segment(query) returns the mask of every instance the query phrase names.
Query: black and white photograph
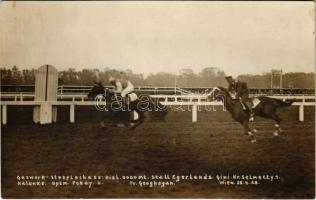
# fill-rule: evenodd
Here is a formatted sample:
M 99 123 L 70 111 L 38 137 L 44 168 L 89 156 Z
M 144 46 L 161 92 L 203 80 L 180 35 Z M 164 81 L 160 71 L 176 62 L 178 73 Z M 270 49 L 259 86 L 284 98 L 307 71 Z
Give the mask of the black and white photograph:
M 1 149 L 1 197 L 5 199 L 56 198 L 166 198 L 246 199 L 315 199 L 315 2 L 311 1 L 41 1 L 0 1 Z

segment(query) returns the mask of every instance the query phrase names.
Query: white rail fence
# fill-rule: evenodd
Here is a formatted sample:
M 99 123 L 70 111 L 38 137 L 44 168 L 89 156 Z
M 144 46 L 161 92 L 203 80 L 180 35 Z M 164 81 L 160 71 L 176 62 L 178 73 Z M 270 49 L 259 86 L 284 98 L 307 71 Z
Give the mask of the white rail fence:
M 70 114 L 69 119 L 71 123 L 75 123 L 75 106 L 95 106 L 95 101 L 89 101 L 86 94 L 57 94 L 57 101 L 34 101 L 34 93 L 1 93 L 0 95 L 1 99 L 13 99 L 11 100 L 1 101 L 2 117 L 2 124 L 7 124 L 7 118 L 8 106 L 45 106 L 49 107 L 56 106 L 69 106 L 70 110 Z M 215 110 L 215 106 L 222 106 L 224 111 L 225 109 L 223 103 L 218 101 L 210 101 L 206 95 L 150 95 L 151 97 L 159 100 L 163 105 L 170 106 L 187 106 L 192 113 L 192 122 L 197 122 L 197 114 L 201 106 L 213 106 L 213 110 Z M 292 106 L 299 106 L 299 121 L 304 121 L 304 110 L 306 106 L 315 106 L 315 96 L 291 96 L 288 95 L 284 96 L 271 96 L 271 97 L 280 99 L 284 100 L 289 99 L 294 99 L 298 101 L 292 104 Z
M 161 92 L 167 92 L 170 94 L 174 93 L 175 94 L 179 93 L 182 94 L 200 94 L 207 93 L 207 91 L 211 91 L 214 87 L 181 87 L 181 88 L 177 86 L 170 87 L 166 86 L 136 86 L 135 91 L 149 92 L 153 92 L 154 94 L 158 94 Z M 259 95 L 281 95 L 285 94 L 290 95 L 315 95 L 314 90 L 313 88 L 299 89 L 301 88 L 249 88 L 250 92 L 252 92 Z M 57 87 L 60 94 L 67 93 L 86 93 L 90 91 L 93 86 L 83 85 L 61 85 Z M 111 88 L 114 86 L 103 86 L 106 88 Z
M 170 94 L 193 94 L 193 93 L 185 89 L 177 87 L 165 87 L 161 86 L 157 87 L 151 86 L 135 86 L 134 90 L 137 91 L 146 92 L 150 92 L 155 94 L 164 93 L 166 92 Z M 81 94 L 79 93 L 84 94 L 89 92 L 93 86 L 80 86 L 62 85 L 58 87 L 58 93 L 61 94 L 68 94 L 70 93 Z M 103 86 L 106 88 L 113 88 L 113 86 Z

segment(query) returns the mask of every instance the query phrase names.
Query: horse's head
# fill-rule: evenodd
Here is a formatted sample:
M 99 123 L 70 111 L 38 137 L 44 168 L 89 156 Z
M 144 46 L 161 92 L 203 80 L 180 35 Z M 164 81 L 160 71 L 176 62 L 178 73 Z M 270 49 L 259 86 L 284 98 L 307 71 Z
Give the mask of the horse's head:
M 208 95 L 208 96 L 212 101 L 214 100 L 218 101 L 222 101 L 227 98 L 227 94 L 229 98 L 229 94 L 228 94 L 226 89 L 220 86 L 217 87 L 214 87 Z
M 103 83 L 97 83 L 95 82 L 94 86 L 92 88 L 89 92 L 88 95 L 88 99 L 95 99 L 96 96 L 101 95 L 105 95 L 106 90 L 105 89 L 103 85 L 101 84 Z
M 213 94 L 209 95 L 214 98 L 212 100 L 220 101 L 226 104 L 227 103 L 232 102 L 233 100 L 231 93 L 225 88 L 220 86 L 216 87 L 214 87 L 211 93 Z

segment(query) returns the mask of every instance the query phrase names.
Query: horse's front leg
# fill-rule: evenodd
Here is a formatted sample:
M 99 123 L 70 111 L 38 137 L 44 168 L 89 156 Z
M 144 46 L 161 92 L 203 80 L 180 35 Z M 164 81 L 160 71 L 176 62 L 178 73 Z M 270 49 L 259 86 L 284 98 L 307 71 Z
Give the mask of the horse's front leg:
M 274 136 L 278 136 L 279 134 L 280 133 L 284 131 L 280 128 L 281 119 L 278 115 L 274 114 L 275 115 L 272 115 L 273 120 L 277 123 L 275 123 L 275 128 L 276 128 L 273 134 Z
M 256 142 L 256 137 L 255 139 L 254 133 L 257 131 L 254 129 L 255 131 L 250 130 L 249 125 L 249 121 L 247 120 L 242 123 L 244 128 L 245 134 L 249 136 L 252 143 Z
M 136 113 L 140 114 L 139 115 L 139 119 L 135 121 L 137 122 L 131 126 L 133 127 L 131 127 L 130 130 L 135 130 L 135 128 L 142 124 L 145 120 L 145 117 L 144 112 L 140 112 L 142 111 Z
M 281 124 L 277 123 L 276 122 L 275 127 L 276 128 L 273 134 L 274 136 L 278 136 L 282 131 L 283 133 L 283 129 L 280 128 L 280 125 Z

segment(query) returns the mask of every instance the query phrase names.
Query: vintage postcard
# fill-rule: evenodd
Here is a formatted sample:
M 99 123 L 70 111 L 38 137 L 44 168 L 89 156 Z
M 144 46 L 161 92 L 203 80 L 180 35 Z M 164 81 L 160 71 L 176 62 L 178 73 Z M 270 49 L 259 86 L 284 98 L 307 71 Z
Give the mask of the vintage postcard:
M 2 1 L 0 5 L 1 131 L 1 198 L 208 198 L 311 199 L 315 197 L 315 3 L 311 1 L 237 1 L 45 1 Z

